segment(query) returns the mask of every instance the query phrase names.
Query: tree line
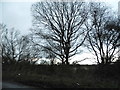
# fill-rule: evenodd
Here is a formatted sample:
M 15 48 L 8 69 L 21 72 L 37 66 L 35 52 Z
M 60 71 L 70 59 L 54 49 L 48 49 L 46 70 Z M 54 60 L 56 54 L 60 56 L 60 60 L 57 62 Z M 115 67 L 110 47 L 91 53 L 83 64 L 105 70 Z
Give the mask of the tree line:
M 2 46 L 1 55 L 3 63 L 13 63 L 25 61 L 32 63 L 36 63 L 34 62 L 38 61 L 33 59 L 38 59 L 43 57 L 48 58 L 51 62 L 51 64 L 54 64 L 55 59 L 59 59 L 61 62 L 61 64 L 65 64 L 68 65 L 71 58 L 77 54 L 80 54 L 82 46 L 87 47 L 91 54 L 92 51 L 96 58 L 97 64 L 110 64 L 117 59 L 116 55 L 120 52 L 119 46 L 120 48 L 120 23 L 119 19 L 115 13 L 116 12 L 112 12 L 110 8 L 105 5 L 105 3 L 91 2 L 88 3 L 84 2 L 80 2 L 75 1 L 71 2 L 37 2 L 32 5 L 31 8 L 33 19 L 32 23 L 33 23 L 31 30 L 31 33 L 27 35 L 21 36 L 18 31 L 13 28 L 12 29 L 8 29 L 5 24 L 0 24 L 1 36 L 1 48 Z

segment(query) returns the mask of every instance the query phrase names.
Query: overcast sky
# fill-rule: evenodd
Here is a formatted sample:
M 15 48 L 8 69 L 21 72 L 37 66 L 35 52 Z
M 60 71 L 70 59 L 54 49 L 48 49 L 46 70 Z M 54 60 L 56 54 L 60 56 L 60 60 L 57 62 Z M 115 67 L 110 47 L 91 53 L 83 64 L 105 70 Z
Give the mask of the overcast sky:
M 31 2 L 2 2 L 0 5 L 0 10 L 3 10 L 1 11 L 0 12 L 2 12 L 2 15 L 0 15 L 0 21 L 8 26 L 9 28 L 14 27 L 17 29 L 19 29 L 22 34 L 27 33 L 32 24 L 32 20 L 31 11 L 30 9 L 32 4 Z
M 21 0 L 18 1 L 20 2 L 14 2 L 14 0 L 1 0 L 0 3 L 0 23 L 5 23 L 3 24 L 7 25 L 8 28 L 12 28 L 13 27 L 21 32 L 21 34 L 28 34 L 29 28 L 31 28 L 32 24 L 32 20 L 31 9 L 31 5 L 35 2 L 31 1 L 33 2 L 28 2 L 25 0 L 23 1 L 25 2 L 21 2 Z M 101 0 L 99 1 L 105 1 L 107 5 L 112 7 L 114 11 L 115 10 L 118 11 L 118 1 L 120 0 Z M 78 59 L 82 57 L 83 59 L 86 56 L 90 56 L 89 53 L 87 55 L 83 53 L 83 56 L 79 55 L 80 56 L 76 56 L 78 57 L 73 59 L 75 60 Z M 92 63 L 90 60 L 89 62 L 87 60 L 87 63 L 89 63 L 90 64 L 91 63 Z M 91 0 L 94 1 L 95 1 L 95 0 Z M 85 63 L 86 63 L 86 62 L 82 62 Z M 98 2 L 99 0 L 97 0 Z M 10 2 L 8 1 L 12 1 Z
M 0 23 L 3 23 L 7 25 L 9 29 L 10 28 L 15 27 L 18 31 L 19 29 L 21 33 L 24 34 L 28 33 L 29 29 L 32 25 L 32 20 L 31 9 L 31 5 L 35 2 L 31 1 L 33 2 L 27 2 L 23 1 L 25 2 L 18 1 L 20 2 L 15 2 L 12 0 L 0 0 L 3 2 L 0 2 L 0 12 L 3 12 L 1 13 L 0 14 Z M 117 10 L 118 6 L 118 1 L 120 0 L 104 0 L 109 6 L 113 7 L 114 10 Z M 10 2 L 7 1 L 12 1 Z M 96 0 L 98 1 L 100 1 L 98 0 Z M 101 1 L 103 0 L 100 0 Z

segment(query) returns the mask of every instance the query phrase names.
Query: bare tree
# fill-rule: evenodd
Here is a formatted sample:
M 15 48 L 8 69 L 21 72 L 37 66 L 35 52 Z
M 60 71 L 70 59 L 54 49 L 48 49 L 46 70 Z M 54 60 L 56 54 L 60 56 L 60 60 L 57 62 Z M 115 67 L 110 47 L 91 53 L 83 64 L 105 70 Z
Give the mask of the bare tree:
M 30 41 L 28 37 L 27 36 L 23 36 L 19 39 L 18 44 L 18 48 L 17 46 L 18 54 L 18 61 L 22 61 L 27 60 L 27 62 L 30 56 L 30 52 L 29 49 L 30 45 Z
M 50 65 L 54 65 L 56 62 L 55 58 L 56 60 L 56 55 L 52 52 L 47 49 L 43 48 L 42 50 L 44 54 L 45 58 L 46 58 L 50 60 Z
M 106 29 L 111 30 L 113 30 L 114 29 L 117 34 L 118 32 L 118 36 L 116 42 L 115 40 L 116 44 L 116 48 L 118 48 L 118 54 L 117 52 L 118 56 L 118 60 L 120 60 L 120 18 L 118 17 L 114 19 L 107 23 L 106 28 Z
M 18 61 L 20 62 L 24 61 L 29 62 L 32 64 L 35 64 L 41 57 L 40 47 L 39 47 L 33 43 L 33 36 L 30 34 L 26 35 L 23 36 L 19 39 L 17 51 L 18 51 Z
M 19 32 L 17 31 L 13 28 L 8 30 L 6 26 L 4 25 L 2 25 L 1 28 L 2 32 L 1 37 L 2 39 L 1 40 L 2 54 L 2 58 L 3 62 L 10 63 L 15 62 L 17 57 L 17 53 L 16 55 L 17 51 L 17 47 L 18 43 L 17 44 L 19 36 Z
M 38 46 L 34 45 L 34 43 L 32 41 L 33 38 L 32 35 L 28 34 L 29 35 L 20 36 L 20 33 L 16 30 L 14 28 L 10 29 L 7 29 L 6 25 L 0 24 L 1 36 L 1 45 L 2 49 L 1 47 L 2 51 L 1 49 L 2 54 L 1 52 L 3 62 L 6 63 L 24 62 L 34 63 L 33 64 L 39 59 L 40 55 L 40 50 L 39 50 L 40 48 Z
M 41 42 L 43 39 L 43 43 L 39 45 L 48 50 L 57 56 L 58 59 L 62 61 L 62 64 L 69 64 L 69 61 L 71 57 L 79 53 L 80 53 L 79 48 L 83 43 L 85 39 L 86 35 L 86 31 L 83 31 L 85 30 L 81 28 L 84 26 L 82 26 L 85 21 L 86 21 L 87 17 L 87 11 L 85 7 L 85 3 L 83 2 L 38 2 L 32 5 L 32 12 L 34 20 L 33 21 L 33 33 L 41 38 Z
M 117 48 L 119 46 L 120 34 L 120 33 L 116 31 L 113 25 L 111 25 L 113 27 L 110 27 L 110 23 L 115 18 L 110 14 L 112 14 L 109 10 L 104 3 L 90 3 L 90 10 L 88 22 L 86 22 L 86 25 L 85 23 L 87 29 L 91 31 L 88 33 L 86 41 L 88 42 L 86 46 L 90 49 L 88 50 L 92 50 L 97 58 L 97 63 L 100 64 L 109 64 L 113 61 L 115 60 L 115 55 L 118 53 Z M 113 23 L 115 23 L 114 21 Z
M 3 33 L 4 29 L 6 26 L 2 24 L 0 24 L 0 37 L 1 35 L 0 40 L 2 40 Z M 2 45 L 2 41 L 0 41 L 0 61 L 2 59 L 3 55 Z

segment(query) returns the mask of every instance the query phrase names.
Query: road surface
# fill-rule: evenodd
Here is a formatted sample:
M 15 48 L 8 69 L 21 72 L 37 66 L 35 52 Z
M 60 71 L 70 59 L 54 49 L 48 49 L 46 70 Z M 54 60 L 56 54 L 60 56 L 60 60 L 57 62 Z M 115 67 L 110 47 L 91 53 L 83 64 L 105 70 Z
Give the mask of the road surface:
M 44 90 L 42 88 L 38 88 L 30 86 L 24 85 L 19 83 L 13 82 L 4 81 L 3 83 L 2 81 L 2 86 L 3 90 L 5 88 L 22 88 L 20 89 L 25 88 L 29 88 L 29 90 L 39 90 L 37 89 L 42 90 Z M 1 82 L 0 81 L 0 83 L 1 83 Z

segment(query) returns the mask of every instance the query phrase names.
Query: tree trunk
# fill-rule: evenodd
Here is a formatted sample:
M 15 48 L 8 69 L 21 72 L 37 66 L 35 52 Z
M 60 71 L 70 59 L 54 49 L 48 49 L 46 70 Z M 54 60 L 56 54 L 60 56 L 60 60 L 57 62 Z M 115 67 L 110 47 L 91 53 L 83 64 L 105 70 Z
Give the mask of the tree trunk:
M 66 64 L 65 63 L 63 57 L 62 60 L 62 65 Z
M 66 56 L 66 62 L 65 60 L 67 66 L 68 64 L 69 66 L 69 53 L 67 49 Z

